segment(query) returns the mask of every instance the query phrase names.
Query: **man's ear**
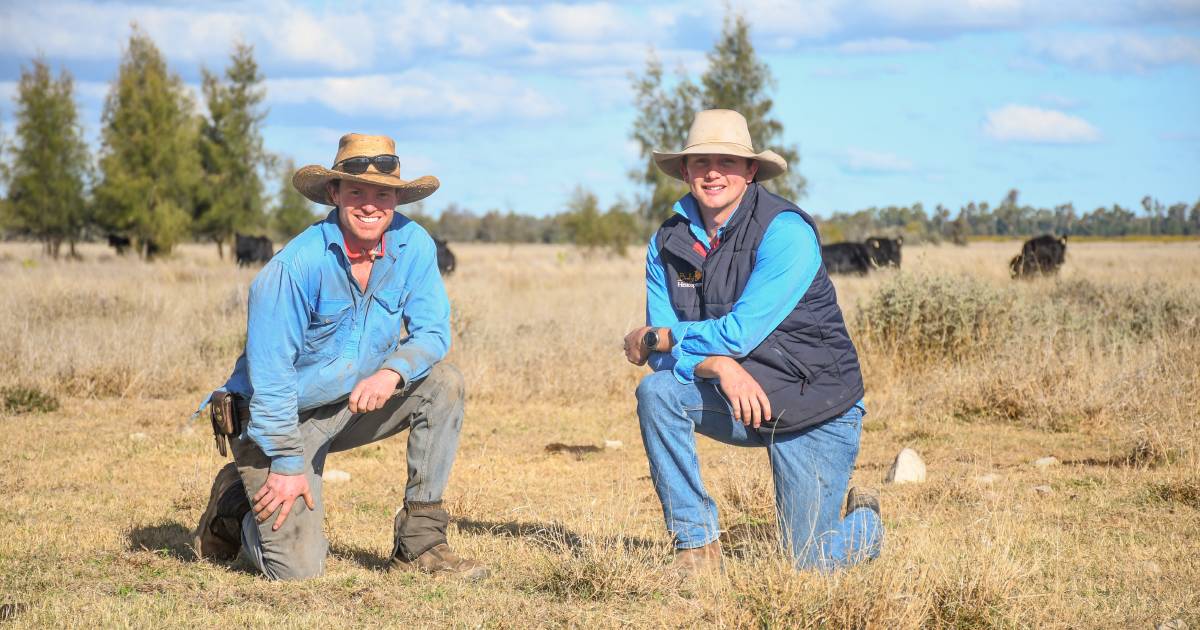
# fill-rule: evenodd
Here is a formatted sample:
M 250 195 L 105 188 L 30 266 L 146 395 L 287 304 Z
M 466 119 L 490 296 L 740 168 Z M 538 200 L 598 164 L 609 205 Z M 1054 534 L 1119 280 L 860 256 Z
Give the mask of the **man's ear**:
M 687 159 L 685 155 L 681 160 L 679 168 L 680 168 L 681 179 L 686 182 L 688 182 L 688 177 L 686 163 Z
M 750 164 L 749 169 L 747 180 L 749 182 L 754 182 L 757 174 L 759 167 L 758 161 L 753 159 L 749 159 Z
M 334 205 L 337 205 L 337 194 L 339 191 L 338 180 L 331 180 L 325 184 L 327 195 L 334 203 Z

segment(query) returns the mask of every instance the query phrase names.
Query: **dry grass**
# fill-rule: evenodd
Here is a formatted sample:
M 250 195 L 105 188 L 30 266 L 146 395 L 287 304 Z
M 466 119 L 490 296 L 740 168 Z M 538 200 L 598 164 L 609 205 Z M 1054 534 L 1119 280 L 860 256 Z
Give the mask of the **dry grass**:
M 905 272 L 835 280 L 864 358 L 869 409 L 855 482 L 878 486 L 894 454 L 905 445 L 918 449 L 930 467 L 929 483 L 882 488 L 888 539 L 881 560 L 830 576 L 794 573 L 773 551 L 771 486 L 764 454 L 700 441 L 703 468 L 727 529 L 727 576 L 708 583 L 681 583 L 668 572 L 669 549 L 638 437 L 632 393 L 641 372 L 621 360 L 619 338 L 643 316 L 640 259 L 587 258 L 559 247 L 458 246 L 459 271 L 447 282 L 455 308 L 453 360 L 469 381 L 468 415 L 450 494 L 455 544 L 496 567 L 496 576 L 476 586 L 381 573 L 403 484 L 403 441 L 394 440 L 332 457 L 329 464 L 354 476 L 325 490 L 332 552 L 326 577 L 300 584 L 268 584 L 242 567 L 194 563 L 186 543 L 219 462 L 202 428 L 184 423 L 204 390 L 222 382 L 243 341 L 245 291 L 254 273 L 219 261 L 209 248 L 185 247 L 175 259 L 151 266 L 85 247 L 83 264 L 41 262 L 35 245 L 0 244 L 0 419 L 5 448 L 0 451 L 0 603 L 15 626 L 430 626 L 1087 627 L 1148 627 L 1173 618 L 1200 625 L 1200 433 L 1195 402 L 1200 396 L 1200 242 L 1176 243 L 1074 243 L 1059 278 L 1015 283 L 1007 278 L 1012 242 L 906 249 Z M 602 446 L 605 439 L 623 441 L 623 449 L 545 449 L 546 445 Z M 1047 454 L 1063 463 L 1044 470 L 1030 463 Z

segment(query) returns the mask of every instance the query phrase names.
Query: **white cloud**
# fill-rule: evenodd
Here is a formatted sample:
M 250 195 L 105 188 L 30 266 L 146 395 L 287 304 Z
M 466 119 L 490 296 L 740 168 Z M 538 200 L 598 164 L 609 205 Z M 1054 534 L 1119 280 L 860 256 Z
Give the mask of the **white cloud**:
M 1124 71 L 1142 72 L 1158 67 L 1177 64 L 1200 65 L 1200 38 L 1184 36 L 1150 37 L 1132 33 L 1088 33 L 1038 37 L 1033 43 L 1034 50 L 1046 59 L 1065 65 L 1103 72 Z
M 474 71 L 456 73 L 413 70 L 404 73 L 365 75 L 347 77 L 333 76 L 297 79 L 275 79 L 267 81 L 268 100 L 272 104 L 318 103 L 334 111 L 350 116 L 367 115 L 387 120 L 452 120 L 474 122 L 509 119 L 540 119 L 560 113 L 559 105 L 535 89 L 508 76 Z
M 934 48 L 931 44 L 924 42 L 918 42 L 903 38 L 895 37 L 886 37 L 851 41 L 840 44 L 836 47 L 836 51 L 845 54 L 896 54 L 925 51 Z
M 877 151 L 873 151 L 855 147 L 850 147 L 845 151 L 840 160 L 842 168 L 848 172 L 859 174 L 888 174 L 912 172 L 915 168 L 911 161 L 891 153 Z
M 1100 132 L 1084 119 L 1055 110 L 1011 104 L 988 112 L 983 130 L 986 135 L 999 141 L 1059 144 L 1071 144 L 1097 142 L 1100 138 Z
M 0 52 L 27 58 L 42 52 L 53 58 L 107 60 L 118 58 L 133 20 L 141 24 L 171 60 L 223 66 L 233 43 L 240 39 L 256 45 L 257 58 L 271 77 L 309 67 L 325 70 L 386 73 L 434 60 L 485 60 L 493 67 L 537 66 L 572 72 L 593 65 L 638 67 L 647 47 L 698 52 L 708 48 L 722 24 L 727 1 L 751 22 L 757 43 L 771 50 L 818 44 L 849 54 L 890 54 L 927 50 L 930 41 L 968 31 L 1080 25 L 1138 25 L 1200 18 L 1198 0 L 1064 0 L 1057 2 L 1030 0 L 674 0 L 650 5 L 632 2 L 470 3 L 464 1 L 404 0 L 390 5 L 326 4 L 306 5 L 283 0 L 262 0 L 252 5 L 228 2 L 156 4 L 142 0 L 25 3 L 0 1 Z M 1046 55 L 1067 62 L 1102 67 L 1118 65 L 1125 56 L 1144 67 L 1197 60 L 1195 38 L 1124 38 L 1101 43 L 1105 52 L 1088 54 L 1088 42 L 1052 41 L 1042 46 Z

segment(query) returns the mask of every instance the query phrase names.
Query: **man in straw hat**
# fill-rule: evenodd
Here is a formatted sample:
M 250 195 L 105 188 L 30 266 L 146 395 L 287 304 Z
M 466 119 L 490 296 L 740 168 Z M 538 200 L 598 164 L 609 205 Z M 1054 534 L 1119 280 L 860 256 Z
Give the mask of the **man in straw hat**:
M 408 430 L 407 477 L 403 505 L 394 522 L 394 547 L 388 568 L 450 574 L 471 579 L 486 576 L 487 568 L 457 555 L 446 543 L 448 516 L 441 502 L 455 456 L 463 417 L 463 378 L 455 368 L 441 361 L 450 346 L 449 303 L 436 263 L 436 244 L 423 228 L 394 209 L 432 195 L 440 183 L 432 176 L 403 180 L 392 138 L 352 134 L 342 137 L 331 169 L 311 164 L 296 171 L 292 184 L 309 199 L 335 209 L 288 243 L 258 274 L 249 291 L 247 337 L 244 351 L 224 387 L 213 394 L 214 409 L 225 392 L 233 395 L 241 430 L 229 438 L 235 461 L 221 469 L 212 486 L 209 504 L 194 535 L 195 551 L 204 558 L 232 559 L 240 551 L 271 579 L 302 579 L 322 574 L 328 543 L 323 532 L 322 476 L 327 455 L 372 443 Z
M 701 480 L 694 436 L 696 432 L 730 445 L 766 447 L 772 467 L 781 543 L 792 554 L 798 567 L 827 570 L 879 555 L 883 533 L 878 501 L 872 494 L 847 488 L 858 450 L 862 425 L 864 388 L 857 356 L 820 255 L 819 237 L 813 219 L 793 203 L 770 192 L 760 183 L 785 173 L 788 164 L 772 150 L 754 151 L 744 116 L 731 110 L 708 110 L 697 113 L 683 151 L 653 153 L 657 166 L 691 188 L 651 239 L 647 259 L 647 325 L 633 330 L 624 339 L 625 356 L 636 365 L 649 363 L 653 370 L 637 387 L 638 413 L 651 473 L 676 550 L 675 563 L 685 575 L 722 566 L 717 509 Z

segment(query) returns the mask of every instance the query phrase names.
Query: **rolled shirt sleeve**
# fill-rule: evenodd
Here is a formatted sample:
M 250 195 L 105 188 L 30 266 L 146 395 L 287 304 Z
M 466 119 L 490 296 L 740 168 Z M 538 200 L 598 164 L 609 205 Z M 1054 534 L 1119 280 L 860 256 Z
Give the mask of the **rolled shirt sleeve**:
M 413 271 L 409 279 L 409 291 L 403 314 L 405 327 L 409 336 L 384 362 L 382 367 L 397 372 L 406 384 L 425 377 L 436 363 L 444 358 L 448 352 L 450 343 L 450 304 L 440 273 L 436 265 L 436 245 L 430 236 L 422 231 L 409 245 L 415 261 Z
M 756 263 L 743 292 L 728 314 L 715 319 L 693 322 L 677 321 L 669 326 L 675 343 L 670 352 L 674 359 L 674 374 L 681 383 L 692 383 L 695 379 L 694 371 L 697 365 L 709 356 L 727 356 L 738 358 L 746 356 L 779 326 L 808 290 L 821 264 L 820 250 L 815 231 L 798 213 L 782 212 L 773 219 L 758 247 Z
M 250 402 L 251 419 L 246 432 L 272 461 L 271 472 L 289 475 L 302 474 L 304 470 L 304 448 L 298 421 L 298 381 L 295 364 L 303 343 L 303 334 L 308 325 L 309 306 L 291 267 L 276 259 L 267 264 L 254 280 L 249 293 L 246 353 L 249 379 L 254 392 Z

